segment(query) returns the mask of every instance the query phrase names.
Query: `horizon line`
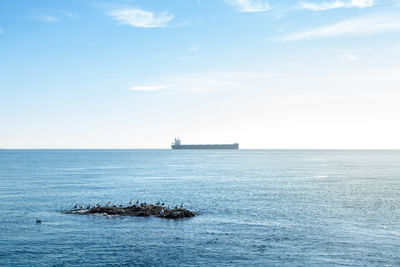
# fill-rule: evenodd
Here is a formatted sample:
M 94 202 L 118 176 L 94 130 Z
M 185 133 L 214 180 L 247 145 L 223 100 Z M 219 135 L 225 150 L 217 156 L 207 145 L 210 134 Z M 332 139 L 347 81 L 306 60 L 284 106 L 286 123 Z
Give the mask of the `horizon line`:
M 213 151 L 218 150 L 227 151 L 248 150 L 318 150 L 355 150 L 353 151 L 360 150 L 380 150 L 393 151 L 400 150 L 400 148 L 240 148 L 238 149 L 187 149 L 184 151 L 190 150 L 194 150 L 207 151 L 211 150 Z M 170 148 L 47 148 L 40 148 L 0 148 L 0 150 L 175 150 Z

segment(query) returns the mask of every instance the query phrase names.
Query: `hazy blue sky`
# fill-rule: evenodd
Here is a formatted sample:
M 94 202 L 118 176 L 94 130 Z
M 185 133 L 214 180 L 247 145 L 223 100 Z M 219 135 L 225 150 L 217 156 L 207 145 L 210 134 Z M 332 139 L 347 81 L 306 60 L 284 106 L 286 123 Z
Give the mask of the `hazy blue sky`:
M 7 148 L 167 148 L 176 136 L 182 137 L 183 143 L 228 143 L 237 141 L 245 148 L 400 148 L 400 1 L 388 0 L 278 0 L 135 0 L 107 1 L 1 0 L 0 5 L 0 147 Z

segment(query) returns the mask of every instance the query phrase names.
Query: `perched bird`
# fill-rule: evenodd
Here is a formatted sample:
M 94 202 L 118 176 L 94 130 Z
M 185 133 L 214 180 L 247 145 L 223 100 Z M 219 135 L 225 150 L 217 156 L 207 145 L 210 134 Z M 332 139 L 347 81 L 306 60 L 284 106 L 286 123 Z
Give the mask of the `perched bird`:
M 162 202 L 161 205 L 164 206 L 165 204 L 166 203 Z
M 81 209 L 84 209 L 84 204 L 82 204 L 81 207 Z
M 160 211 L 160 215 L 163 216 L 164 214 L 164 209 L 161 209 Z
M 89 205 L 85 208 L 88 209 L 92 208 L 91 207 L 91 205 Z
M 160 205 L 160 201 L 159 200 L 156 204 L 156 205 Z
M 110 201 L 107 203 L 107 207 L 110 207 L 111 206 L 111 202 Z
M 42 220 L 38 218 L 36 218 L 36 223 L 42 223 Z
M 122 202 L 119 207 L 122 208 L 123 206 Z
M 78 203 L 73 207 L 76 209 L 79 207 Z
M 175 211 L 171 214 L 174 216 L 176 216 L 180 214 L 180 212 L 179 211 Z
M 184 208 L 184 203 L 182 203 L 181 206 L 181 208 Z
M 178 209 L 179 208 L 177 204 L 175 207 L 175 209 Z
M 167 207 L 168 212 L 170 209 L 171 209 L 169 204 Z
M 129 205 L 132 205 L 133 204 L 133 200 L 130 200 Z
M 140 204 L 140 200 L 137 200 L 136 204 Z
M 117 208 L 117 204 L 115 204 L 111 207 Z

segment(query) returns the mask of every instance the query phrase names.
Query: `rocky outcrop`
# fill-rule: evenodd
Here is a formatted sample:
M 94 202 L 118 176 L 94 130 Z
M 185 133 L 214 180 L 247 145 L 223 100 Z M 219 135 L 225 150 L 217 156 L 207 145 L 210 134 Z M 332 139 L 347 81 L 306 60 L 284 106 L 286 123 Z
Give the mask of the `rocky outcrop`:
M 136 205 L 126 207 L 94 207 L 90 209 L 77 209 L 62 211 L 62 213 L 69 214 L 97 215 L 112 216 L 140 216 L 145 217 L 152 216 L 164 218 L 172 218 L 170 219 L 181 218 L 194 217 L 195 215 L 194 213 L 188 210 L 184 209 L 172 209 L 168 210 L 164 206 L 150 205 L 142 205 L 140 206 Z

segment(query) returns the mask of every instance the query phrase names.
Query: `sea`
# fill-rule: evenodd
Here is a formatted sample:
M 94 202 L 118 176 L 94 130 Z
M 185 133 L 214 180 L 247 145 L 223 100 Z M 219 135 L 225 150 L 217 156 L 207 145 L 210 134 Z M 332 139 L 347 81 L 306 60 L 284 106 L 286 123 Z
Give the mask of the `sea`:
M 0 266 L 271 266 L 400 266 L 400 151 L 382 150 L 83 150 L 4 150 L 0 151 Z M 71 214 L 61 214 L 63 210 L 72 209 L 76 203 L 85 205 L 110 202 L 127 205 L 130 199 L 151 202 L 164 201 L 168 205 L 174 206 L 182 203 L 198 216 L 182 219 L 169 219 L 149 217 L 113 217 Z M 36 223 L 36 218 L 41 218 L 42 224 Z

